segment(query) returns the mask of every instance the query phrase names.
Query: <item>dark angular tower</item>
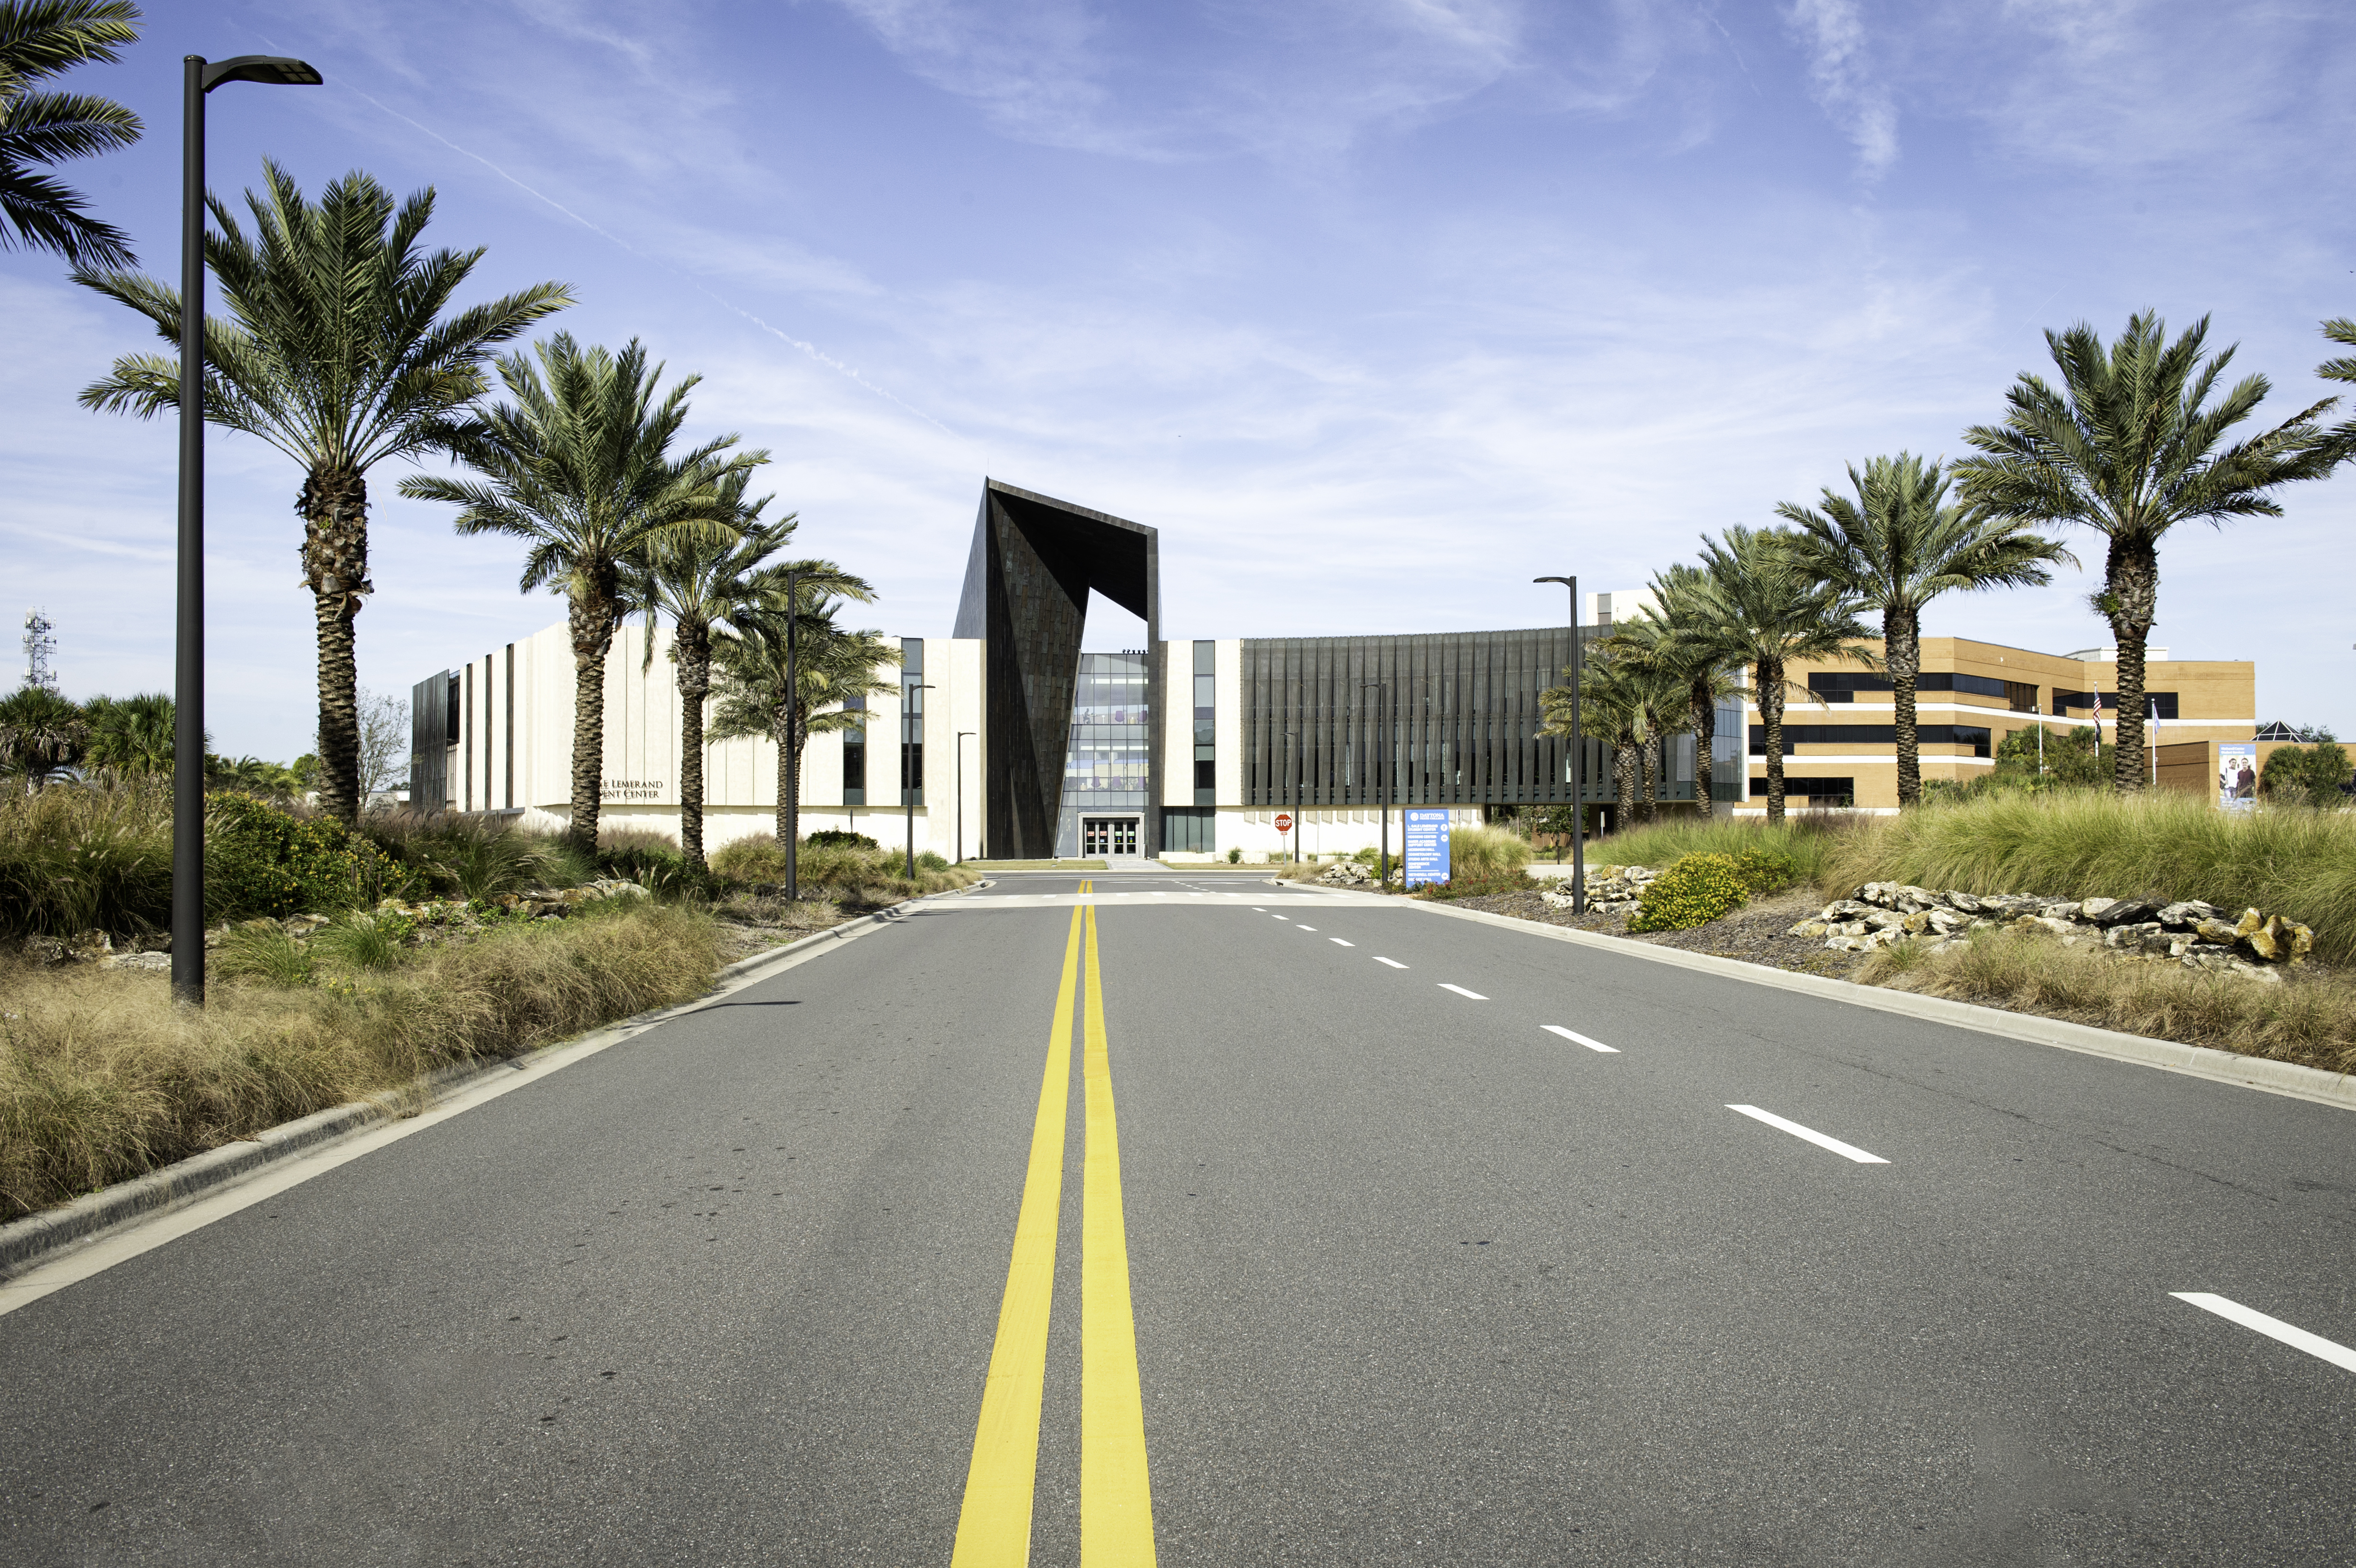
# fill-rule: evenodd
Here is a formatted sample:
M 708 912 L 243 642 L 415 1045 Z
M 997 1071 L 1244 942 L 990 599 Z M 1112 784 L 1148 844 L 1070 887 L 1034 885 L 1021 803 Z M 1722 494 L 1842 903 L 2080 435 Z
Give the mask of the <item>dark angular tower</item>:
M 953 635 L 984 641 L 983 830 L 987 852 L 992 859 L 1031 859 L 1053 856 L 1087 595 L 1093 589 L 1146 623 L 1151 731 L 1148 805 L 1143 814 L 1143 855 L 1161 852 L 1162 717 L 1157 535 L 1155 529 L 986 478 Z

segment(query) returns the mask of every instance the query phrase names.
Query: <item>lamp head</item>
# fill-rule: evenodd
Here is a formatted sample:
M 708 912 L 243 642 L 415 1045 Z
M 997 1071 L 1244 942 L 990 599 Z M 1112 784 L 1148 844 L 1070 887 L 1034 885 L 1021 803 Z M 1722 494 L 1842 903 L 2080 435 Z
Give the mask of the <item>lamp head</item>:
M 305 61 L 289 57 L 250 55 L 208 64 L 202 73 L 201 89 L 208 93 L 219 86 L 232 81 L 249 81 L 273 85 L 321 85 L 324 79 L 316 69 Z

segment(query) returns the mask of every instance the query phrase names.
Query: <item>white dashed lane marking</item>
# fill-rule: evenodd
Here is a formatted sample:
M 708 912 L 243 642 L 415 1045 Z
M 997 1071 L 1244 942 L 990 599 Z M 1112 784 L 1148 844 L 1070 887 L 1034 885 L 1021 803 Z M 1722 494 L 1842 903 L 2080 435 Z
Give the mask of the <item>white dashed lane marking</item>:
M 1884 1158 L 1756 1107 L 1745 1104 L 1729 1104 L 1727 1108 L 1822 1147 L 1859 1164 L 1889 1164 Z
M 1355 944 L 1339 937 L 1330 937 L 1329 941 L 1346 947 Z
M 1540 1027 L 1547 1031 L 1579 1044 L 1594 1051 L 1605 1053 L 1621 1053 L 1617 1048 L 1607 1045 L 1581 1034 L 1560 1026 L 1547 1024 Z
M 1410 966 L 1387 957 L 1376 955 L 1374 961 L 1387 965 L 1396 969 L 1406 969 Z
M 2214 1294 L 2202 1292 L 2172 1292 L 2171 1296 L 2351 1371 L 2356 1371 L 2356 1350 Z
M 1486 997 L 1462 987 L 1448 983 L 1439 983 L 1440 988 L 1447 989 L 1469 999 L 1479 1000 L 1487 1000 Z

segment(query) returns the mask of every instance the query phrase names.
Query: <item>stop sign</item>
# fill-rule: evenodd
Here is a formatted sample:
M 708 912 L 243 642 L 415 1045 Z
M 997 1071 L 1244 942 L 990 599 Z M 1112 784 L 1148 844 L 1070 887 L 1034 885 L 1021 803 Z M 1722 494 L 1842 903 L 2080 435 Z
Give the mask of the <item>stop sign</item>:
M 1293 817 L 1288 813 L 1280 813 L 1275 819 L 1275 826 L 1280 834 L 1290 832 L 1293 825 Z

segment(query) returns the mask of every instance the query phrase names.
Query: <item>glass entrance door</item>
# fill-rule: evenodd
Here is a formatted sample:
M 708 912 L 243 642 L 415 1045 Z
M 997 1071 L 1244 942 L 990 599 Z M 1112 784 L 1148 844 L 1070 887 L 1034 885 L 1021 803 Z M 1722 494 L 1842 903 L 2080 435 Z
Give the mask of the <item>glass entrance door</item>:
M 1081 851 L 1084 858 L 1097 858 L 1109 856 L 1133 856 L 1139 853 L 1139 821 L 1134 818 L 1083 818 L 1081 822 Z

